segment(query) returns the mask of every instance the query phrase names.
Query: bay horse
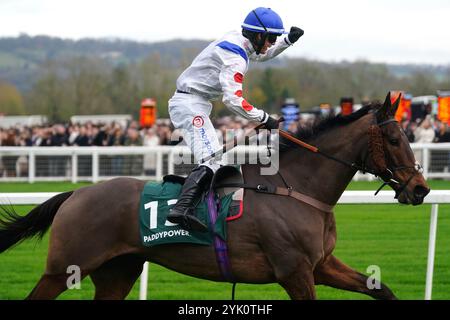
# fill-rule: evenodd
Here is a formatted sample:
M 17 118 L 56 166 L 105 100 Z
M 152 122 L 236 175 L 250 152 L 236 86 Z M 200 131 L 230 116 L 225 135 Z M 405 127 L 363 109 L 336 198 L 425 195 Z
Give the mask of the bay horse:
M 54 299 L 67 289 L 67 266 L 76 265 L 81 268 L 82 278 L 90 276 L 95 286 L 95 299 L 125 299 L 141 272 L 146 260 L 190 276 L 216 281 L 225 281 L 218 267 L 214 247 L 188 244 L 174 244 L 161 246 L 145 247 L 140 243 L 138 215 L 139 200 L 145 181 L 129 178 L 117 178 L 57 195 L 31 210 L 27 215 L 22 217 L 10 210 L 4 210 L 0 221 L 0 253 L 28 237 L 41 236 L 52 226 L 45 272 L 27 298 L 32 299 Z M 378 299 L 397 299 L 385 284 L 370 290 L 367 285 L 368 277 L 345 265 L 332 254 L 336 243 L 335 215 L 290 197 L 245 190 L 244 198 L 244 213 L 241 218 L 228 223 L 228 250 L 232 273 L 236 282 L 256 284 L 277 283 L 283 287 L 291 299 L 316 299 L 315 285 L 324 285 L 365 294 Z M 320 148 L 328 158 L 287 143 L 279 156 L 279 175 L 260 175 L 260 165 L 242 165 L 244 182 L 281 186 L 286 182 L 291 188 L 330 206 L 334 206 L 359 168 L 377 174 L 393 188 L 400 203 L 416 205 L 421 204 L 429 189 L 417 165 L 405 134 L 393 117 L 398 106 L 399 99 L 392 106 L 389 94 L 384 104 L 376 103 L 364 107 L 350 115 L 331 118 L 313 127 L 309 132 L 302 130 L 297 136 Z

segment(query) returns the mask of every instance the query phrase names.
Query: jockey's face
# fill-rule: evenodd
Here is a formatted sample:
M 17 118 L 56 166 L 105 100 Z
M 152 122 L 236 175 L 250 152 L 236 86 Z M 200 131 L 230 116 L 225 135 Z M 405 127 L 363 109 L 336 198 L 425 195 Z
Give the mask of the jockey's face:
M 260 54 L 265 54 L 267 51 L 274 43 L 268 40 L 273 40 L 269 38 L 271 37 L 266 37 L 266 40 L 260 52 Z M 260 36 L 262 35 L 258 34 L 258 40 L 262 37 Z

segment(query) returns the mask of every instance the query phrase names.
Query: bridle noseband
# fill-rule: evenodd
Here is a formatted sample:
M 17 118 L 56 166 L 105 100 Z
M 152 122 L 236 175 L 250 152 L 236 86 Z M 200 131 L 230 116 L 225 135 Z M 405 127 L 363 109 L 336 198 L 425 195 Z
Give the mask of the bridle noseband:
M 422 172 L 423 170 L 422 166 L 416 161 L 415 166 L 388 166 L 386 163 L 386 156 L 384 150 L 383 134 L 381 128 L 386 125 L 397 122 L 394 118 L 383 121 L 379 123 L 378 122 L 375 114 L 375 120 L 369 129 L 369 151 L 364 159 L 362 166 L 355 165 L 353 167 L 365 173 L 367 172 L 379 177 L 383 180 L 383 184 L 379 187 L 375 193 L 376 196 L 378 193 L 384 186 L 392 184 L 398 186 L 398 189 L 391 185 L 395 192 L 395 200 L 403 193 L 410 182 L 415 175 Z M 406 181 L 402 184 L 393 178 L 396 171 L 405 170 L 408 169 L 413 169 L 414 171 Z M 367 155 L 369 153 L 376 168 L 374 169 L 368 168 L 366 164 L 367 160 Z

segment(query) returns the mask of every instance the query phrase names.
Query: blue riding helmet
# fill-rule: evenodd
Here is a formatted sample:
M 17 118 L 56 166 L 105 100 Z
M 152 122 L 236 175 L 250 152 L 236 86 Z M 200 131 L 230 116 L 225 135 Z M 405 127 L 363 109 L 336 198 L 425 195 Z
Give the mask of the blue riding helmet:
M 251 11 L 247 16 L 242 24 L 242 28 L 249 31 L 280 35 L 285 34 L 288 32 L 285 32 L 282 20 L 276 12 L 269 8 L 260 7 Z

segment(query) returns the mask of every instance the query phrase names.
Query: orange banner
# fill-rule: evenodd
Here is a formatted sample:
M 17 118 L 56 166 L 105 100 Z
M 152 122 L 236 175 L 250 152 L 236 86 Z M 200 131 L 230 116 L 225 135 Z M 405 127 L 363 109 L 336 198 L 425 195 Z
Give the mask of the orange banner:
M 353 111 L 353 98 L 351 97 L 344 97 L 340 99 L 341 113 L 343 115 L 348 115 L 352 113 Z
M 404 119 L 410 120 L 412 114 L 411 109 L 411 105 L 412 97 L 410 94 L 406 94 L 402 93 L 400 103 L 395 115 L 395 119 L 399 122 L 400 122 Z
M 450 95 L 448 96 L 439 96 L 438 99 L 438 119 L 443 122 L 445 123 L 446 122 L 450 124 Z
M 395 119 L 399 122 L 400 122 L 405 119 L 410 120 L 412 115 L 411 109 L 412 95 L 404 92 L 405 91 L 391 91 L 391 104 L 393 105 L 400 96 L 400 101 L 395 115 Z
M 145 98 L 147 99 L 142 100 L 141 104 L 140 113 L 140 126 L 143 128 L 147 128 L 153 126 L 156 120 L 156 102 L 155 100 L 150 98 Z

